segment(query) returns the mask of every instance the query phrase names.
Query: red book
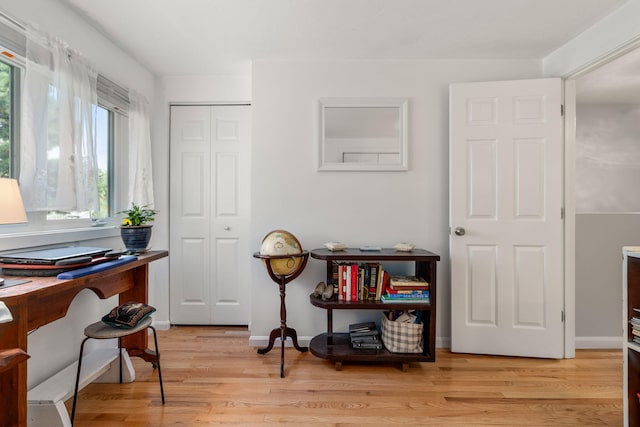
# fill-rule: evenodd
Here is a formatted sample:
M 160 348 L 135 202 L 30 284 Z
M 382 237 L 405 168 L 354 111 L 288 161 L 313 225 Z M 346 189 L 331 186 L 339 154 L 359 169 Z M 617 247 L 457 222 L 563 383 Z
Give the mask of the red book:
M 381 284 L 381 295 L 383 295 L 388 291 L 389 287 L 389 275 L 387 271 L 383 271 L 383 276 Z
M 352 264 L 351 267 L 351 301 L 358 301 L 358 293 L 359 273 L 359 269 L 357 264 Z

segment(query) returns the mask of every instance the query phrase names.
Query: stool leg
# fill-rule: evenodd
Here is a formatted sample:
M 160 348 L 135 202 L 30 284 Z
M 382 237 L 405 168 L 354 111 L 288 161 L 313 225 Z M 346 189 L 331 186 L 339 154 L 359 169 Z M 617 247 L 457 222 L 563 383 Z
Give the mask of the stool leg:
M 165 403 L 165 399 L 164 394 L 162 377 L 160 361 L 160 355 L 157 338 L 156 329 L 152 326 L 150 324 L 149 328 L 152 329 L 154 337 L 154 342 L 157 360 L 160 387 L 161 391 L 162 404 L 164 405 Z
M 71 419 L 71 424 L 73 427 L 76 408 L 79 384 L 81 369 L 83 353 L 83 348 L 85 344 L 89 337 L 83 339 L 81 344 L 78 362 L 78 365 L 76 378 L 74 392 L 74 396 L 72 408 Z
M 118 340 L 119 361 L 119 381 L 121 385 L 123 381 L 122 364 L 122 354 L 121 337 L 119 337 Z

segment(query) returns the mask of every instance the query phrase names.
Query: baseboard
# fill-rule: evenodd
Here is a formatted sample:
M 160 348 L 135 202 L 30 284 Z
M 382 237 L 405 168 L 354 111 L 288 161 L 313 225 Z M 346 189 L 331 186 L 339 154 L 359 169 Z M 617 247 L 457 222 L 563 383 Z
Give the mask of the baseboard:
M 152 327 L 153 326 L 158 330 L 169 330 L 171 325 L 170 321 L 168 320 L 157 321 L 154 319 L 152 323 Z
M 606 336 L 604 337 L 575 337 L 575 349 L 622 349 L 623 340 L 621 336 L 617 337 Z
M 603 337 L 575 337 L 575 343 L 576 349 L 621 349 L 623 341 L 621 337 L 614 337 L 607 336 Z M 249 339 L 249 346 L 254 347 L 264 347 L 268 345 L 269 340 L 269 336 L 255 336 L 251 335 Z M 450 337 L 436 337 L 436 348 L 451 348 L 451 341 Z M 302 337 L 298 336 L 298 343 L 302 346 L 308 346 L 313 337 L 306 336 Z M 292 343 L 290 339 L 285 340 L 285 347 L 292 347 Z M 279 346 L 280 341 L 278 337 L 275 344 Z
M 622 337 L 616 337 L 606 336 L 604 337 L 575 337 L 575 349 L 622 349 Z M 448 337 L 437 337 L 436 342 L 436 348 L 451 348 L 451 339 Z
M 250 336 L 249 341 L 249 346 L 254 347 L 264 347 L 268 344 L 269 340 L 269 336 Z M 451 341 L 449 337 L 443 338 L 438 337 L 436 340 L 436 348 L 450 348 L 451 345 Z M 305 337 L 298 336 L 298 341 L 299 345 L 304 346 L 308 346 L 310 341 L 314 337 L 303 336 Z M 292 342 L 289 338 L 285 342 L 285 347 L 292 347 Z M 276 338 L 276 344 L 279 345 L 280 340 Z
M 436 348 L 445 348 L 450 349 L 451 347 L 451 339 L 448 337 L 436 337 L 436 343 L 435 341 Z

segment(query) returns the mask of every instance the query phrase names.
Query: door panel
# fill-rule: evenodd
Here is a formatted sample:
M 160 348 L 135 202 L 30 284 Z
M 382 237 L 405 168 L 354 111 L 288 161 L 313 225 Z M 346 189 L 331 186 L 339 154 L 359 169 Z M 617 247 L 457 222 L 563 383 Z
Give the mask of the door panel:
M 452 351 L 476 353 L 541 357 L 563 357 L 564 348 L 563 307 L 564 290 L 563 286 L 562 169 L 563 153 L 560 79 L 455 84 L 451 86 L 450 137 L 450 204 L 450 227 L 459 232 L 451 234 L 452 326 Z

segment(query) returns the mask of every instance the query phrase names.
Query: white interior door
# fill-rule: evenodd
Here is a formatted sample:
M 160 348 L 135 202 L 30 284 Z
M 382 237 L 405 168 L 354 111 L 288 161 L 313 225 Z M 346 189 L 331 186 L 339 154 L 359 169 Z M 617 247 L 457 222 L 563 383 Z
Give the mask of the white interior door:
M 222 106 L 171 106 L 170 184 L 170 317 L 173 324 L 248 324 L 250 319 L 250 295 L 249 276 L 251 253 L 249 248 L 250 154 L 250 106 L 242 105 Z
M 563 174 L 563 125 L 561 113 L 562 83 L 560 79 L 531 80 L 453 84 L 450 89 L 450 234 L 452 317 L 451 347 L 453 352 L 556 358 L 564 357 L 563 223 L 562 216 Z

